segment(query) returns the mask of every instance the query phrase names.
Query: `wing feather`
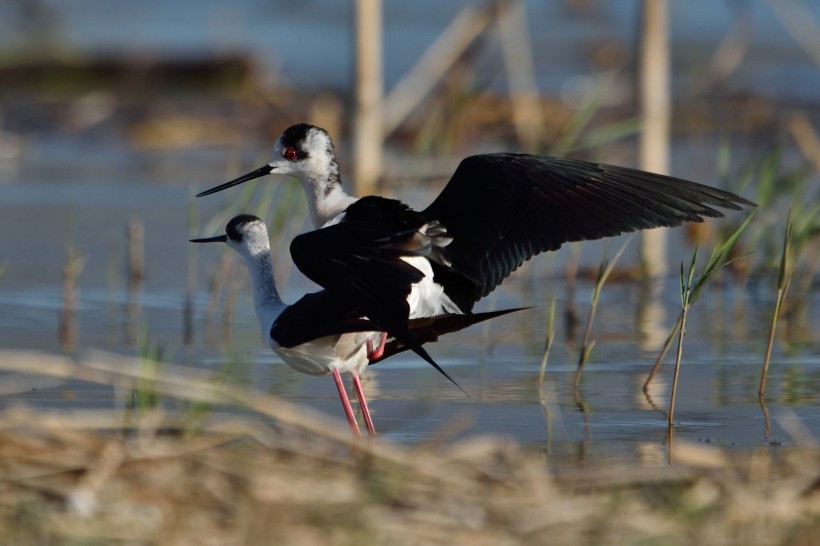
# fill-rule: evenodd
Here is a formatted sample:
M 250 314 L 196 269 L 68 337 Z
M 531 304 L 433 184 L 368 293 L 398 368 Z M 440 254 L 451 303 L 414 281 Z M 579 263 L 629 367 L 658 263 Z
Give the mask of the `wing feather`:
M 705 217 L 723 217 L 718 208 L 738 210 L 753 203 L 729 192 L 677 178 L 627 168 L 570 159 L 520 154 L 486 154 L 464 159 L 442 192 L 423 213 L 429 220 L 438 220 L 454 240 L 447 248 L 454 270 L 476 281 L 476 287 L 470 298 L 474 302 L 488 294 L 522 263 L 538 253 L 558 249 L 565 242 L 597 239 L 655 227 L 674 227 L 686 222 L 702 222 Z

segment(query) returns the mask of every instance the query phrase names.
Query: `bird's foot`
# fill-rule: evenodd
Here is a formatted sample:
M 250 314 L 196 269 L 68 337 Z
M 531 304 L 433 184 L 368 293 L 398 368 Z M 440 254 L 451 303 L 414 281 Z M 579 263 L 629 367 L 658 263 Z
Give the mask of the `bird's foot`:
M 367 351 L 367 355 L 370 362 L 372 362 L 379 359 L 383 356 L 387 337 L 387 332 L 382 332 L 380 336 L 380 341 L 378 347 L 374 349 L 372 341 L 369 338 L 366 343 Z

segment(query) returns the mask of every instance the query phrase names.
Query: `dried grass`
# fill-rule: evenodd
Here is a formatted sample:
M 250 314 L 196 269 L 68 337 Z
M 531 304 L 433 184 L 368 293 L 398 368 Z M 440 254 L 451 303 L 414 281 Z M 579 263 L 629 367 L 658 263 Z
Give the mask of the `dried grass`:
M 0 412 L 0 535 L 3 544 L 390 544 L 503 545 L 512 544 L 815 544 L 820 543 L 820 449 L 811 449 L 734 455 L 711 447 L 677 443 L 673 453 L 674 467 L 629 466 L 584 468 L 551 467 L 550 461 L 509 441 L 484 436 L 439 446 L 411 449 L 380 440 L 372 444 L 351 445 L 348 430 L 336 422 L 264 394 L 221 385 L 206 374 L 189 370 L 168 370 L 155 379 L 154 388 L 165 396 L 245 407 L 242 411 L 209 416 L 194 433 L 184 428 L 184 416 L 156 409 L 131 416 L 128 428 L 121 410 L 57 413 L 16 407 Z M 124 385 L 139 377 L 139 364 L 96 354 L 78 362 L 48 354 L 0 353 L 0 369 L 18 372 L 24 364 L 31 373 Z

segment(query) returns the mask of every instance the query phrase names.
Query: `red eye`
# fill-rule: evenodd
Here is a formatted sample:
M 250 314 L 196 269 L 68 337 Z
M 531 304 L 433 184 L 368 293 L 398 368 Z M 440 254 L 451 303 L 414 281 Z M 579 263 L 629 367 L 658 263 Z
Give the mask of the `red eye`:
M 292 148 L 286 148 L 283 153 L 283 157 L 288 160 L 292 161 L 297 159 L 297 152 Z

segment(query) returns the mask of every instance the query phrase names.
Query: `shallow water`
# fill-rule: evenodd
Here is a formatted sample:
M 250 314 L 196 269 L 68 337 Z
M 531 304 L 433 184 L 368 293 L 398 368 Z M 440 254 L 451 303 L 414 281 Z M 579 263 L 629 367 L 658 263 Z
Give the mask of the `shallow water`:
M 237 191 L 195 201 L 196 231 L 189 230 L 187 217 L 192 195 L 254 165 L 268 153 L 271 135 L 249 134 L 246 141 L 179 149 L 145 149 L 129 137 L 130 110 L 84 128 L 68 124 L 76 105 L 26 104 L 27 97 L 4 97 L 2 130 L 20 137 L 22 153 L 10 159 L 0 156 L 0 266 L 7 265 L 0 282 L 0 347 L 60 352 L 59 316 L 62 305 L 62 271 L 71 248 L 84 262 L 78 281 L 75 350 L 99 348 L 133 356 L 140 332 L 172 362 L 217 370 L 229 367 L 235 380 L 338 416 L 341 412 L 331 379 L 302 376 L 278 361 L 260 341 L 246 284 L 226 283 L 239 295 L 233 315 L 223 318 L 224 291 L 215 315 L 209 312 L 208 284 L 227 248 L 191 248 L 188 237 L 219 233 L 230 215 L 223 205 L 236 207 Z M 572 336 L 561 318 L 544 383 L 537 386 L 550 300 L 556 296 L 560 318 L 569 297 L 562 273 L 570 252 L 565 248 L 519 271 L 477 308 L 535 307 L 447 337 L 430 348 L 431 354 L 470 395 L 466 396 L 414 355 L 400 355 L 369 370 L 366 383 L 377 428 L 389 439 L 411 444 L 487 432 L 511 437 L 553 456 L 579 460 L 627 457 L 653 464 L 664 462 L 672 354 L 646 397 L 640 387 L 679 311 L 678 280 L 669 278 L 649 303 L 636 283 L 609 283 L 604 290 L 591 338 L 597 341 L 578 393 L 571 386 L 591 290 L 589 281 L 579 281 L 573 301 L 581 324 Z M 727 277 L 727 287 L 710 289 L 691 311 L 677 402 L 675 438 L 740 449 L 778 449 L 800 441 L 788 427 L 793 417 L 820 439 L 820 318 L 817 286 L 808 295 L 806 316 L 789 328 L 781 322 L 768 384 L 767 408 L 760 407 L 756 393 L 774 295 L 770 278 L 736 288 Z M 171 57 L 231 50 L 249 51 L 276 77 L 299 86 L 345 88 L 350 81 L 349 28 L 334 9 L 296 10 L 293 3 L 242 2 L 230 13 L 185 2 L 109 3 L 89 18 L 89 2 L 76 1 L 47 4 L 67 50 L 89 55 L 154 52 Z M 588 17 L 568 10 L 562 2 L 528 3 L 539 88 L 547 95 L 564 99 L 591 70 L 590 49 L 599 39 L 630 47 L 637 3 Z M 764 94 L 776 100 L 805 104 L 811 117 L 820 73 L 760 2 L 749 2 L 749 13 L 755 25 L 748 55 L 725 84 L 729 94 Z M 385 18 L 388 87 L 411 65 L 462 4 L 388 3 Z M 679 72 L 705 63 L 732 22 L 724 4 L 703 0 L 673 4 L 673 61 Z M 20 375 L 4 375 L 0 389 L 0 408 L 19 402 L 59 411 L 121 404 L 112 388 Z M 687 178 L 713 177 L 717 137 L 698 134 L 673 143 L 673 172 Z M 289 302 L 313 287 L 288 267 L 287 242 L 306 227 L 301 215 L 295 213 L 278 240 L 276 271 Z M 131 292 L 124 274 L 126 223 L 133 218 L 144 223 L 146 278 Z M 0 49 L 26 41 L 14 16 L 0 16 Z M 688 261 L 692 251 L 680 230 L 671 232 L 670 264 Z M 193 338 L 186 345 L 183 308 L 189 288 L 193 294 Z M 597 267 L 604 243 L 584 244 L 581 265 Z M 429 201 L 430 191 L 406 190 L 398 194 L 419 206 Z M 478 78 L 500 74 L 496 47 Z M 633 265 L 637 241 L 633 241 L 622 261 Z M 284 183 L 277 188 L 274 201 L 287 198 Z M 175 98 L 187 108 L 197 109 L 197 101 Z M 229 279 L 245 278 L 235 265 Z M 674 85 L 685 88 L 689 80 L 679 76 Z M 622 241 L 608 243 L 612 254 Z
M 579 280 L 574 300 L 580 324 L 571 339 L 562 318 L 568 291 L 561 274 L 569 252 L 566 248 L 552 255 L 538 257 L 479 305 L 480 309 L 527 306 L 534 307 L 452 335 L 430 347 L 431 354 L 470 395 L 466 396 L 413 354 L 400 355 L 369 369 L 365 381 L 377 427 L 390 440 L 413 443 L 485 433 L 507 436 L 556 456 L 575 459 L 636 458 L 652 463 L 663 462 L 672 355 L 646 398 L 640 387 L 679 309 L 677 280 L 667 279 L 654 303 L 645 302 L 638 283 L 609 283 L 604 289 L 591 337 L 597 341 L 576 398 L 572 383 L 592 285 Z M 219 246 L 196 247 L 198 256 L 192 344 L 183 344 L 183 307 L 189 246 L 183 212 L 189 193 L 182 187 L 129 186 L 120 193 L 90 185 L 81 192 L 22 191 L 14 187 L 0 188 L 0 233 L 17 233 L 3 242 L 7 271 L 0 281 L 0 346 L 59 352 L 58 319 L 61 303 L 61 273 L 68 241 L 87 260 L 78 282 L 77 349 L 98 348 L 135 355 L 133 340 L 140 320 L 147 339 L 173 362 L 219 370 L 229 368 L 235 380 L 340 417 L 340 407 L 331 379 L 302 376 L 281 363 L 260 341 L 246 283 L 240 284 L 234 315 L 225 322 L 221 311 L 209 313 L 208 279 L 229 249 Z M 780 421 L 793 413 L 816 436 L 820 434 L 820 368 L 816 332 L 820 317 L 817 305 L 809 304 L 805 322 L 778 338 L 769 378 L 767 419 L 755 396 L 774 291 L 751 287 L 747 289 L 714 287 L 696 303 L 690 314 L 677 402 L 675 438 L 741 449 L 795 445 L 795 441 Z M 35 378 L 7 378 L 0 404 L 24 403 L 62 411 L 119 404 L 112 388 Z M 122 274 L 124 223 L 129 218 L 145 217 L 146 279 L 130 297 Z M 539 392 L 537 378 L 543 351 L 549 303 L 554 296 L 558 302 L 557 337 L 549 358 L 545 380 Z M 278 267 L 280 279 L 286 274 L 284 297 L 292 302 L 312 286 L 297 273 Z M 581 264 L 596 265 L 602 242 L 583 247 Z M 671 238 L 678 252 L 686 253 L 679 230 Z M 218 204 L 206 203 L 200 215 L 209 219 Z M 244 280 L 244 272 L 235 268 L 230 278 Z M 136 314 L 129 320 L 129 302 L 135 303 Z M 280 266 L 284 247 L 273 252 Z M 288 229 L 302 228 L 298 221 Z

